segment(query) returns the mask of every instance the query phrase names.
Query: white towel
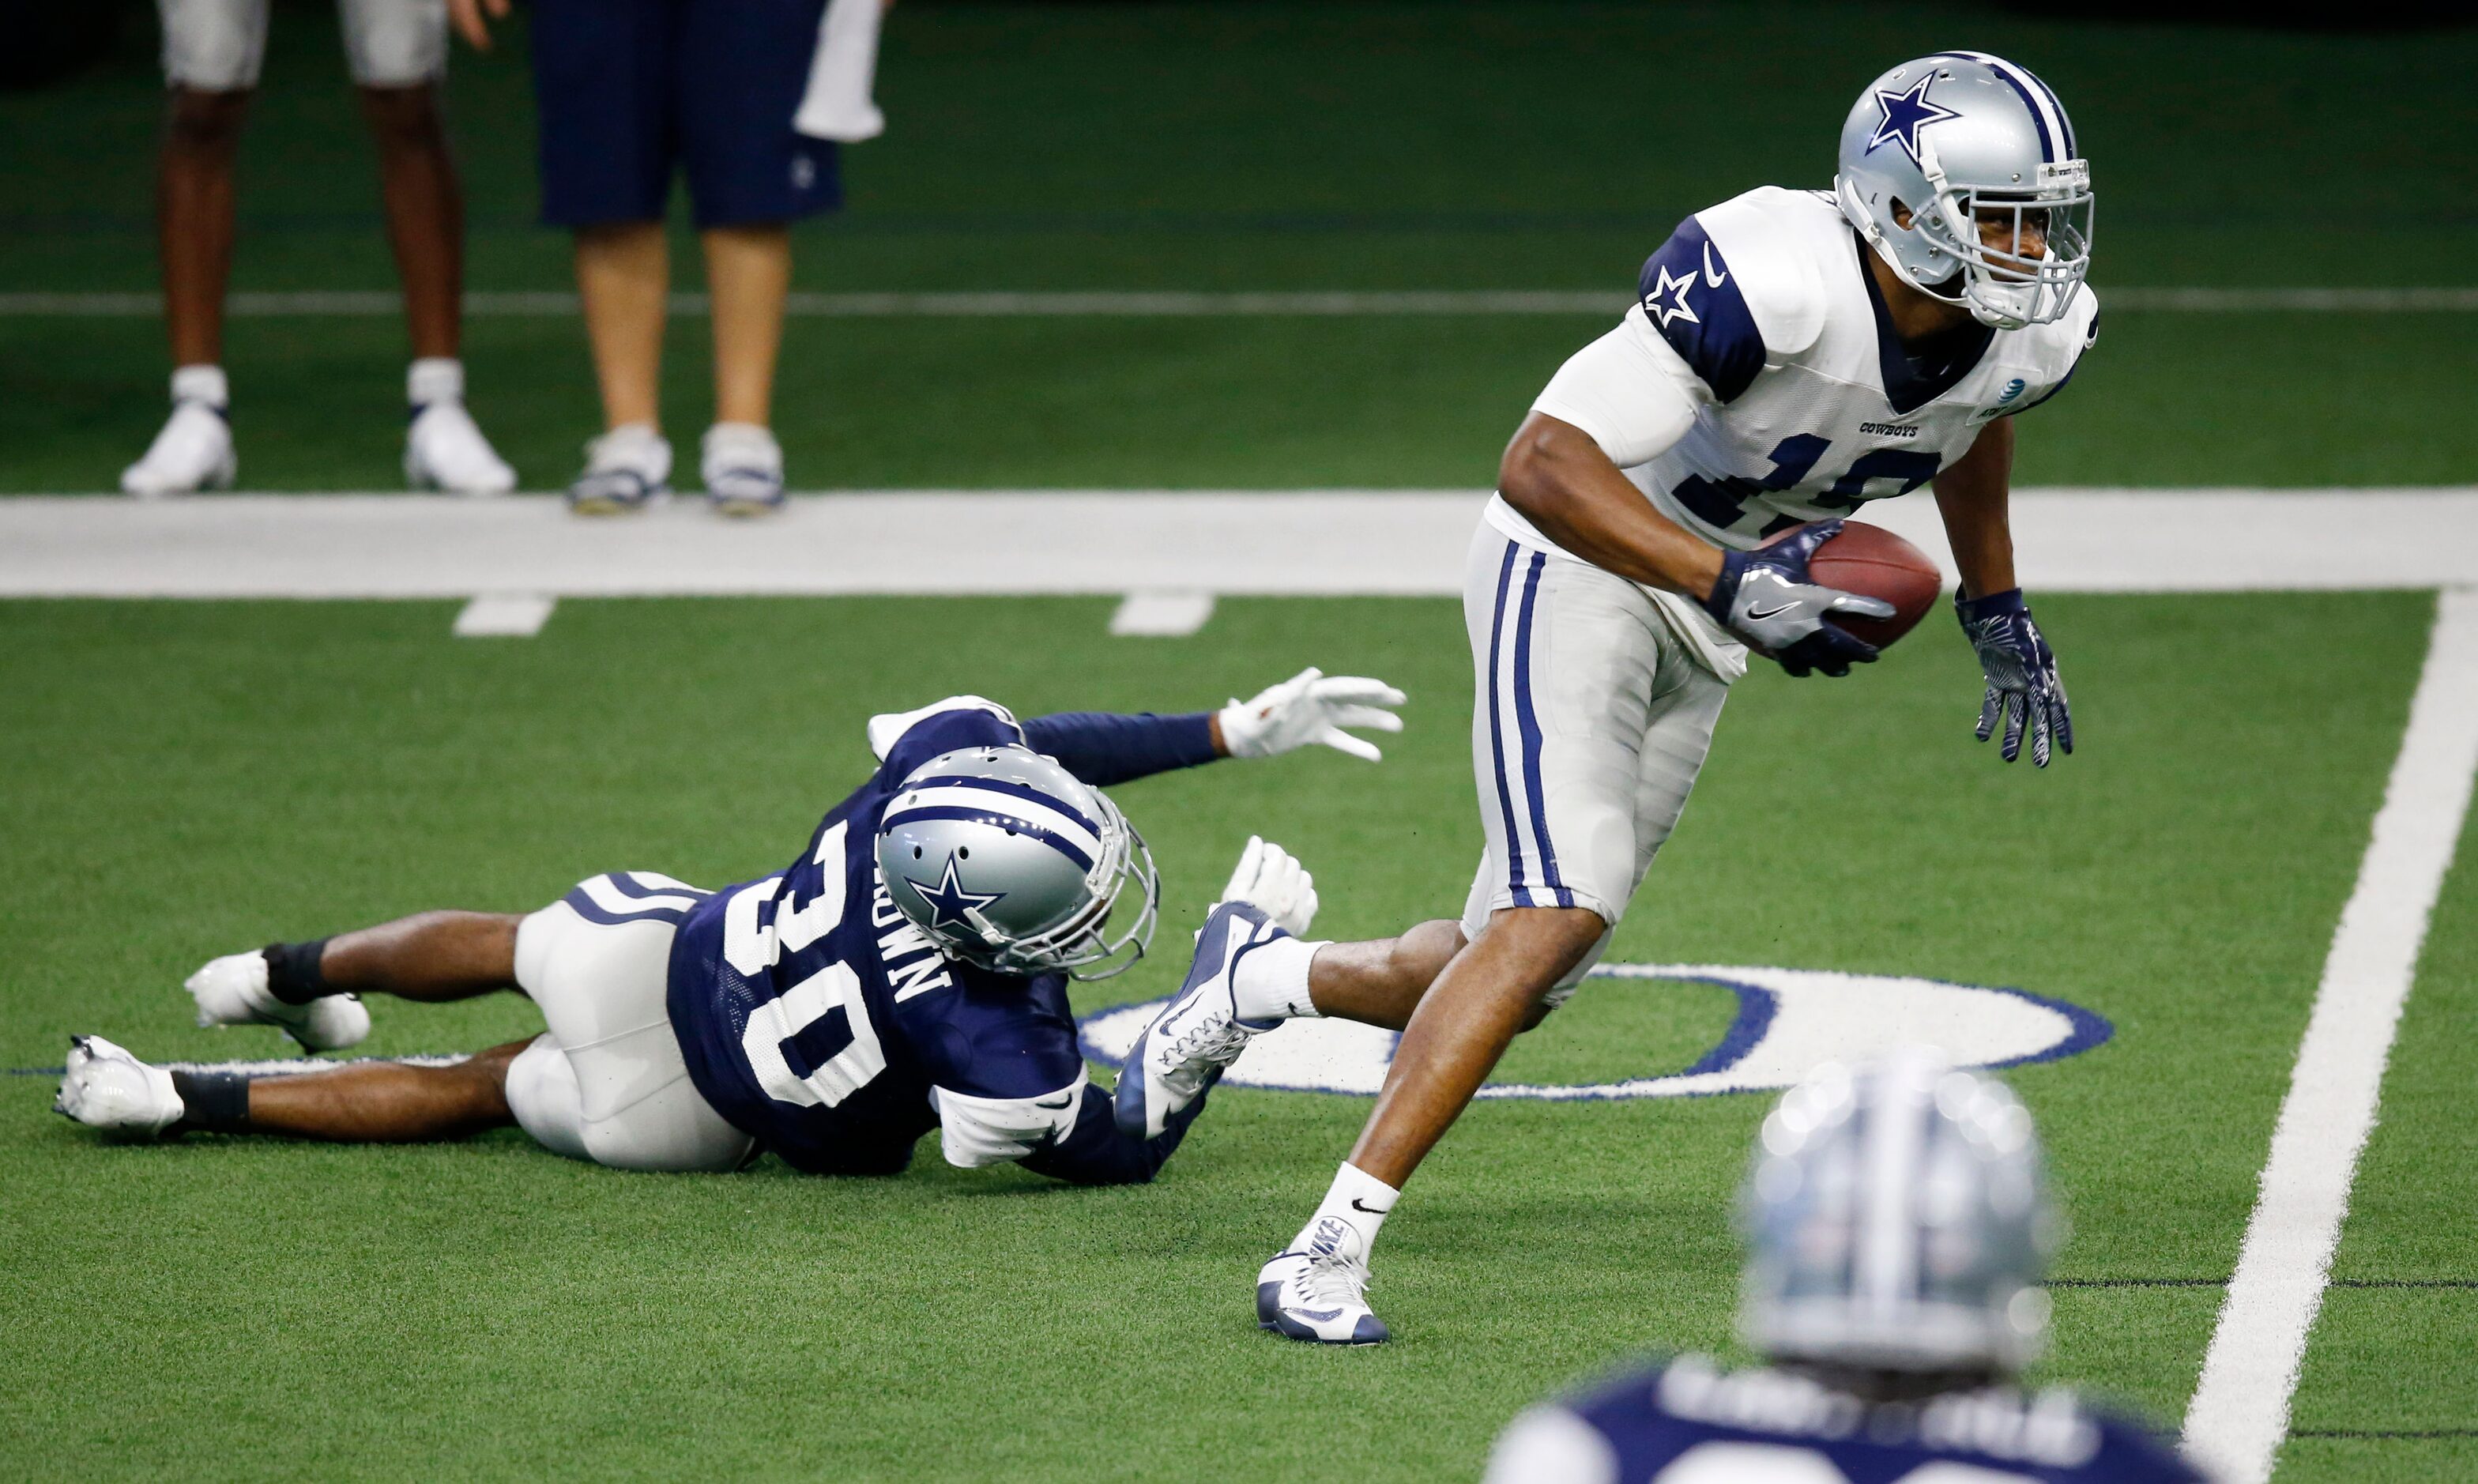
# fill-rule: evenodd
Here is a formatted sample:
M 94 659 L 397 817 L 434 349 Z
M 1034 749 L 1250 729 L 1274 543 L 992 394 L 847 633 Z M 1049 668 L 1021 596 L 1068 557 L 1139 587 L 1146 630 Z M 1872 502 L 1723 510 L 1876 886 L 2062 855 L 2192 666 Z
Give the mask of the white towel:
M 872 97 L 880 22 L 883 11 L 883 0 L 829 0 L 820 29 L 819 43 L 802 99 L 793 123 L 798 134 L 848 143 L 872 138 L 884 131 L 884 117 Z

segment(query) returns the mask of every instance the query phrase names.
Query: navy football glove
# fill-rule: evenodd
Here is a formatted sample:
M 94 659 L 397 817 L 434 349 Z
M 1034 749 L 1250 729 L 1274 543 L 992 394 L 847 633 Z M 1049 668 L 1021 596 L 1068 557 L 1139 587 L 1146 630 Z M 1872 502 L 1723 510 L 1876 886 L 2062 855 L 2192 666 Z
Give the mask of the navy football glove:
M 1839 612 L 1878 618 L 1893 616 L 1895 608 L 1882 600 L 1815 585 L 1809 582 L 1808 565 L 1817 547 L 1842 530 L 1838 519 L 1810 524 L 1782 541 L 1751 551 L 1725 551 L 1722 572 L 1704 607 L 1732 634 L 1779 662 L 1791 676 L 1804 677 L 1815 668 L 1833 677 L 1847 676 L 1851 664 L 1875 662 L 1879 650 L 1825 620 L 1828 615 Z
M 2066 695 L 2058 674 L 2055 660 L 2018 588 L 1973 600 L 1955 595 L 1957 616 L 1982 665 L 1987 685 L 1975 734 L 1982 742 L 1993 736 L 2000 716 L 2005 722 L 2001 755 L 2009 764 L 2019 756 L 2026 728 L 2030 732 L 2034 765 L 2042 768 L 2050 764 L 2052 740 L 2067 755 L 2073 751 L 2073 735 Z

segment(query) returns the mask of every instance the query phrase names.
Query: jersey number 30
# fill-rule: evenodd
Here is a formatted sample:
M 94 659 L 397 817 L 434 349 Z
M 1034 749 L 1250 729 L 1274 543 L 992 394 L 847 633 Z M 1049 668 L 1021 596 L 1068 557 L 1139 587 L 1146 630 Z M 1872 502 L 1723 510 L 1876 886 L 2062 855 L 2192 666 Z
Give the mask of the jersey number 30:
M 888 1066 L 880 1040 L 870 1019 L 858 975 L 840 959 L 826 964 L 749 1014 L 741 1047 L 761 1086 L 773 1100 L 801 1106 L 836 1106 L 875 1078 Z M 725 959 L 744 974 L 754 975 L 774 965 L 785 951 L 797 952 L 825 936 L 841 921 L 845 825 L 839 823 L 821 843 L 817 859 L 833 863 L 823 874 L 822 894 L 803 906 L 782 899 L 771 923 L 759 924 L 757 908 L 780 878 L 771 878 L 743 889 L 725 907 Z

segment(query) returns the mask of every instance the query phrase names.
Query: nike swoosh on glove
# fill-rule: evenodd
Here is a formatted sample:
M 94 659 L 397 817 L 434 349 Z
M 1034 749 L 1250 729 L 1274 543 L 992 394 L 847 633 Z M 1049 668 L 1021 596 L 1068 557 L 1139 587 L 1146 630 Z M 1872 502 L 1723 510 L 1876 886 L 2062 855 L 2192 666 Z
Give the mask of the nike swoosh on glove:
M 1994 734 L 1999 718 L 2005 721 L 2001 756 L 2008 764 L 2018 759 L 2027 729 L 2035 767 L 2046 767 L 2051 760 L 2052 742 L 2068 755 L 2074 750 L 2068 701 L 2052 654 L 2018 588 L 1970 600 L 1956 592 L 1956 614 L 1982 665 L 1986 688 L 1976 728 L 1976 738 L 1985 742 Z
M 1398 733 L 1404 724 L 1393 709 L 1404 704 L 1405 693 L 1382 681 L 1364 677 L 1328 677 L 1312 667 L 1243 702 L 1234 698 L 1218 715 L 1225 746 L 1231 757 L 1257 758 L 1280 754 L 1309 744 L 1323 744 L 1374 763 L 1381 758 L 1379 747 L 1344 730 L 1349 727 Z
M 1755 550 L 1724 552 L 1722 572 L 1704 606 L 1723 627 L 1800 678 L 1816 669 L 1834 677 L 1847 676 L 1851 664 L 1875 662 L 1878 649 L 1825 620 L 1835 612 L 1878 618 L 1892 617 L 1896 610 L 1888 602 L 1813 584 L 1808 569 L 1816 549 L 1840 532 L 1844 522 L 1834 519 L 1806 525 L 1786 539 Z

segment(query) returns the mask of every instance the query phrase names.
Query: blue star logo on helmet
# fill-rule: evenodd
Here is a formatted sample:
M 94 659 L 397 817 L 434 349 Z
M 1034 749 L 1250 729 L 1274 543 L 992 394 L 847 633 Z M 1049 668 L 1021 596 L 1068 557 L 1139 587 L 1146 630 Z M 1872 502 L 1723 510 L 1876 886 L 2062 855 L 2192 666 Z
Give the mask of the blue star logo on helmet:
M 999 901 L 1006 893 L 980 893 L 970 891 L 960 882 L 955 856 L 948 854 L 941 882 L 935 886 L 906 877 L 916 893 L 932 908 L 934 927 L 957 925 L 977 931 L 969 915 Z
M 1898 142 L 1913 163 L 1920 163 L 1918 135 L 1921 128 L 1934 122 L 1961 117 L 1960 113 L 1930 101 L 1927 94 L 1934 76 L 1932 71 L 1921 76 L 1916 85 L 1904 92 L 1877 88 L 1873 94 L 1882 115 L 1866 145 L 1868 154 L 1887 141 Z

